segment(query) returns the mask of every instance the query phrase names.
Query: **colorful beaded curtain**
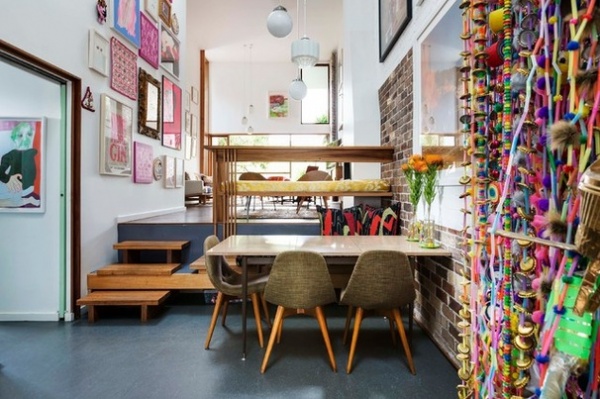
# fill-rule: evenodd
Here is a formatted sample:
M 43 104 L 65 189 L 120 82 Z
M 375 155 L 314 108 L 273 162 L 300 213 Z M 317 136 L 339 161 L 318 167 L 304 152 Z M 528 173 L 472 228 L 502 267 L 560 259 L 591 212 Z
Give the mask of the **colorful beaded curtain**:
M 597 233 L 596 241 L 600 241 L 600 229 L 585 231 L 587 227 L 600 225 L 600 202 L 593 202 L 592 194 L 600 195 L 600 187 L 585 190 L 580 182 L 600 152 L 600 121 L 597 115 L 600 102 L 598 33 L 600 29 L 600 11 L 594 0 L 519 0 L 489 1 L 463 0 L 459 6 L 463 13 L 461 84 L 461 126 L 464 139 L 464 175 L 459 179 L 464 188 L 465 207 L 473 211 L 466 215 L 463 236 L 465 263 L 459 326 L 461 341 L 456 351 L 461 365 L 458 374 L 462 382 L 458 388 L 458 398 L 528 398 L 597 397 L 600 363 L 600 344 L 597 339 L 598 305 L 593 301 L 600 265 L 597 251 L 586 251 L 589 234 Z M 591 219 L 583 223 L 584 201 Z

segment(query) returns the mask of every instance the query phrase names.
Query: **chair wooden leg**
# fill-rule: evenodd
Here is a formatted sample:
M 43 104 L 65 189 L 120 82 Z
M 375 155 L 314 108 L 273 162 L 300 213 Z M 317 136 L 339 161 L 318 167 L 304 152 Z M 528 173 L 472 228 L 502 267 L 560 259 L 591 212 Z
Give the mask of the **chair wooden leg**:
M 334 372 L 337 372 L 337 367 L 330 340 L 326 321 L 323 310 L 321 306 L 317 306 L 315 309 L 316 317 L 320 327 L 327 350 L 329 357 L 330 363 Z
M 408 308 L 409 314 L 408 313 L 409 329 L 409 334 L 408 338 L 410 343 L 412 343 L 413 330 L 414 310 L 414 301 L 408 304 Z
M 208 331 L 207 336 L 205 342 L 205 349 L 209 349 L 210 342 L 216 325 L 220 310 L 224 300 L 224 296 L 223 293 L 219 292 L 216 301 Z
M 264 348 L 264 343 L 262 327 L 261 317 L 259 305 L 260 300 L 260 296 L 257 292 L 251 295 L 252 305 L 255 319 L 258 336 L 260 348 Z
M 362 308 L 358 307 L 356 311 L 354 324 L 352 340 L 347 364 L 346 371 L 349 375 L 351 373 L 353 360 L 355 353 L 356 346 L 363 317 L 364 312 Z
M 347 342 L 347 338 L 352 318 L 354 312 L 354 308 L 351 304 L 348 307 L 347 315 L 345 323 L 343 338 L 343 344 L 345 345 Z
M 275 340 L 277 336 L 283 319 L 284 307 L 278 306 L 273 324 L 273 327 L 271 331 L 269 341 L 265 353 L 261 367 L 261 373 L 265 373 L 268 363 L 273 347 Z
M 397 326 L 400 337 L 407 357 L 409 368 L 412 374 L 416 374 L 412 356 L 406 335 L 401 318 L 399 309 L 393 309 L 392 314 Z
M 227 296 L 224 301 L 223 303 L 222 312 L 222 326 L 225 326 L 228 309 L 229 301 L 230 297 Z
M 390 317 L 388 317 L 389 327 L 392 339 L 392 343 L 395 348 L 397 346 L 397 342 L 395 332 L 394 320 Z
M 264 297 L 264 294 L 262 293 L 261 292 L 260 296 L 264 314 L 267 325 L 270 328 L 272 328 L 268 306 L 268 304 Z

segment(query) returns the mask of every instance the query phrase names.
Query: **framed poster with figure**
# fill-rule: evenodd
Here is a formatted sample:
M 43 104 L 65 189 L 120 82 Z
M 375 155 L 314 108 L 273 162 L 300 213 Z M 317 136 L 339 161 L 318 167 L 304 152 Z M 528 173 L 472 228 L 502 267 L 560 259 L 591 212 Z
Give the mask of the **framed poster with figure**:
M 45 134 L 46 122 L 45 118 L 2 118 L 0 120 L 0 212 L 16 212 L 39 213 L 45 212 L 45 147 Z

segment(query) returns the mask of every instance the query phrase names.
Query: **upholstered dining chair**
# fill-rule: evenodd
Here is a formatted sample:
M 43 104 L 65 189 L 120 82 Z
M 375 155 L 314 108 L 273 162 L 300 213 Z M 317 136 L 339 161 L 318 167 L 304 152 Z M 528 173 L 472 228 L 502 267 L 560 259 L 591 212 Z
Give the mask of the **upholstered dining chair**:
M 208 277 L 218 292 L 217 297 L 205 343 L 205 349 L 209 349 L 210 342 L 221 310 L 223 307 L 222 324 L 225 325 L 227 304 L 231 299 L 241 298 L 242 294 L 242 275 L 229 266 L 225 258 L 221 257 L 220 262 L 218 256 L 212 256 L 206 255 L 207 251 L 219 243 L 219 237 L 212 235 L 205 238 L 204 245 L 205 260 Z M 266 306 L 266 302 L 262 302 L 262 296 L 268 277 L 268 272 L 248 277 L 247 292 L 252 302 L 259 342 L 261 349 L 264 345 L 261 317 L 259 304 L 263 303 L 263 308 L 268 324 L 270 324 L 268 311 Z
M 264 181 L 268 179 L 265 176 L 257 172 L 242 172 L 238 178 L 238 181 Z M 249 195 L 246 199 L 245 208 L 247 212 L 247 218 L 249 217 L 250 205 L 251 207 L 253 197 Z M 261 210 L 264 206 L 263 197 L 260 197 L 261 205 Z M 255 200 L 253 210 L 255 210 L 256 204 L 255 206 L 256 201 Z M 275 210 L 275 203 L 274 208 Z
M 312 170 L 307 172 L 298 179 L 298 181 L 331 181 L 332 179 L 331 175 L 324 171 L 316 170 Z M 302 206 L 305 201 L 310 201 L 312 197 L 297 197 L 297 208 L 296 213 L 298 213 Z M 322 197 L 322 202 L 324 207 L 327 208 L 327 201 L 326 197 Z
M 337 372 L 336 362 L 333 353 L 326 321 L 322 306 L 336 301 L 336 296 L 327 267 L 326 261 L 322 255 L 314 252 L 294 250 L 281 252 L 274 260 L 264 294 L 266 301 L 277 305 L 277 309 L 266 350 L 261 367 L 261 373 L 265 373 L 275 340 L 280 341 L 283 323 L 283 319 L 292 315 L 309 315 L 317 319 L 326 347 L 332 369 Z
M 416 291 L 413 274 L 407 255 L 401 251 L 383 250 L 365 251 L 358 259 L 346 287 L 341 294 L 340 303 L 349 306 L 344 333 L 344 342 L 349 328 L 353 312 L 355 308 L 353 333 L 347 365 L 346 369 L 347 373 L 351 373 L 353 361 L 361 325 L 363 318 L 372 313 L 376 313 L 388 317 L 391 329 L 395 323 L 407 358 L 409 368 L 412 374 L 416 373 L 408 341 L 401 317 L 400 308 L 413 302 L 416 296 Z

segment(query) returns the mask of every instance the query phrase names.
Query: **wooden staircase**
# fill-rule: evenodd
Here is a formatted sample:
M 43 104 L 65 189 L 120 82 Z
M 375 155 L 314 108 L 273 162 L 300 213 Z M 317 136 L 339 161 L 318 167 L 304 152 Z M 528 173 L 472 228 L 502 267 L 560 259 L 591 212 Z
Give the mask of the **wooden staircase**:
M 191 289 L 214 289 L 204 269 L 200 268 L 193 270 L 187 265 L 181 263 L 181 252 L 189 246 L 189 241 L 124 241 L 114 244 L 113 248 L 121 251 L 122 263 L 109 264 L 87 275 L 88 295 L 79 299 L 76 303 L 81 306 L 86 305 L 88 309 L 88 320 L 93 323 L 97 318 L 96 306 L 141 306 L 141 320 L 146 321 L 148 317 L 148 306 L 158 306 L 169 296 L 170 290 Z M 167 263 L 139 263 L 141 251 L 165 251 Z

